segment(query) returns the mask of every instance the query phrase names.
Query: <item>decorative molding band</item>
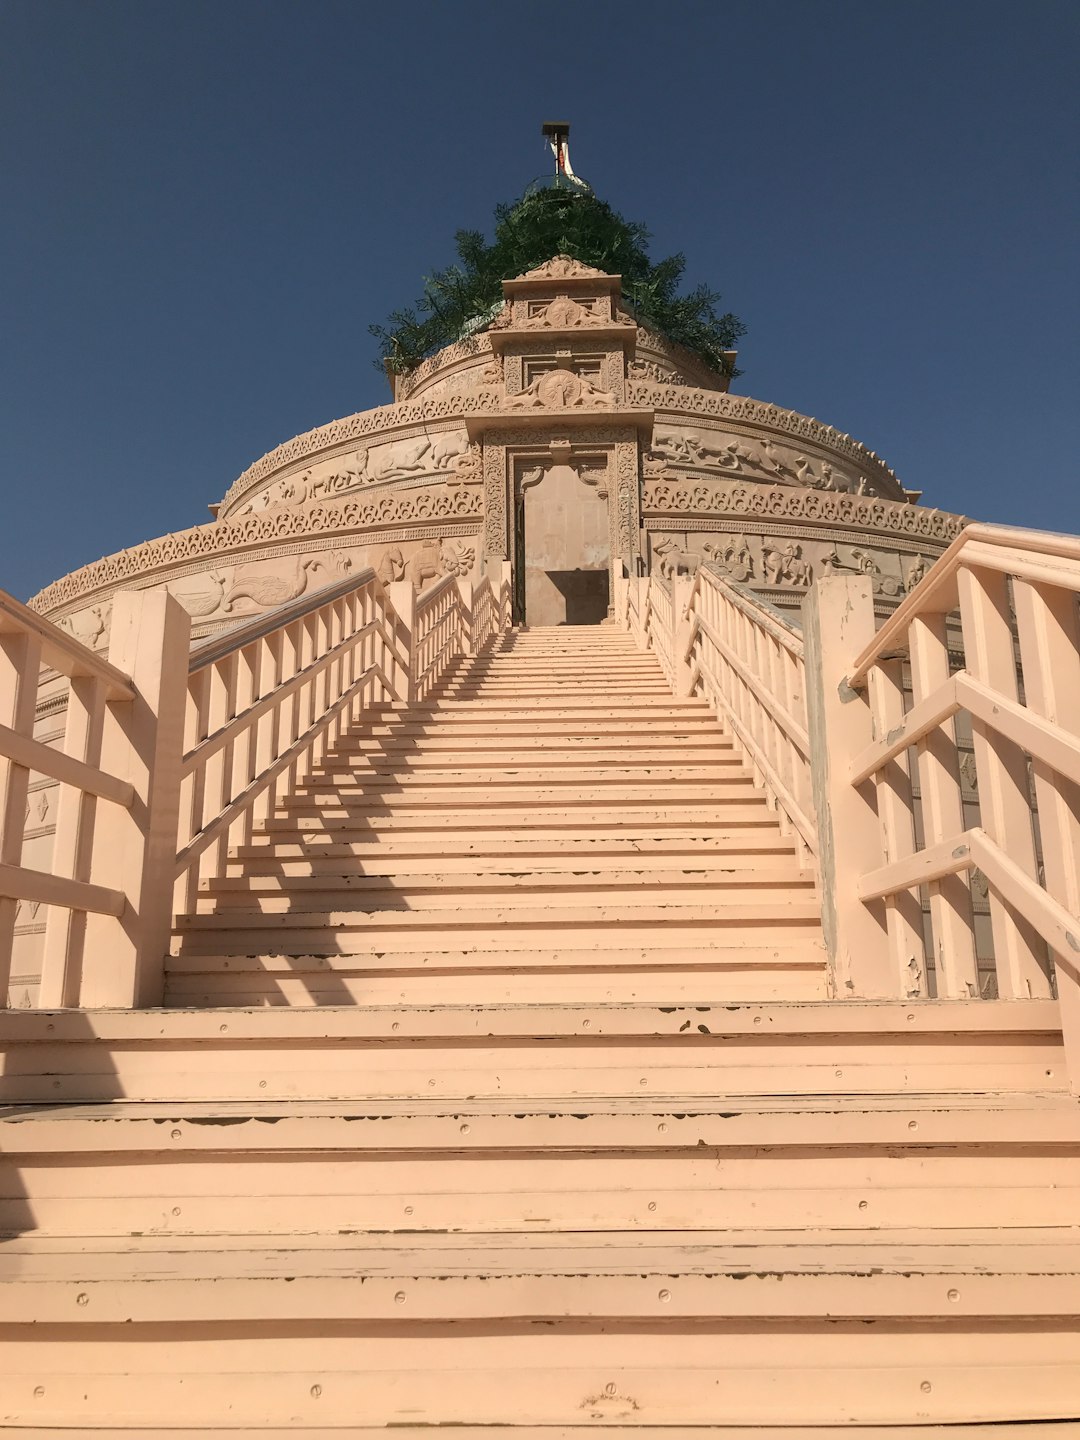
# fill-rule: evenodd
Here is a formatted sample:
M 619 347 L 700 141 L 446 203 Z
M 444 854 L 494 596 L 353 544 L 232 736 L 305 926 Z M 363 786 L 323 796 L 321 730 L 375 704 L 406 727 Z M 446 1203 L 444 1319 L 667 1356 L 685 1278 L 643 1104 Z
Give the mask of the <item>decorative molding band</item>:
M 420 386 L 443 370 L 465 361 L 492 355 L 491 336 L 486 332 L 478 332 L 448 346 L 425 359 L 413 370 L 397 377 L 395 394 L 399 404 L 409 398 Z
M 340 445 L 345 445 L 385 431 L 388 439 L 404 427 L 435 421 L 461 421 L 465 416 L 489 413 L 495 409 L 498 398 L 493 388 L 475 392 L 419 401 L 414 404 L 390 404 L 339 419 L 295 437 L 272 450 L 248 467 L 229 488 L 221 503 L 221 509 L 227 509 L 251 488 L 291 463 Z
M 69 574 L 42 590 L 28 603 L 37 611 L 47 614 L 101 590 L 164 568 L 172 569 L 190 561 L 247 551 L 293 537 L 299 539 L 343 532 L 360 532 L 410 524 L 425 525 L 435 521 L 480 518 L 484 504 L 479 488 L 464 486 L 456 489 L 440 486 L 429 489 L 351 497 L 334 503 L 299 509 L 280 507 L 236 520 L 206 525 L 162 537 L 102 559 Z
M 694 514 L 770 517 L 781 520 L 850 526 L 854 528 L 949 543 L 969 523 L 967 517 L 885 499 L 799 489 L 794 487 L 724 482 L 697 484 L 656 480 L 644 482 L 643 512 L 647 515 L 678 518 Z
M 882 459 L 849 436 L 814 419 L 753 398 L 671 384 L 660 386 L 640 381 L 631 381 L 626 389 L 628 406 L 680 415 L 688 414 L 713 417 L 727 421 L 745 421 L 820 444 L 835 452 L 846 456 L 891 488 L 903 492 L 895 473 Z

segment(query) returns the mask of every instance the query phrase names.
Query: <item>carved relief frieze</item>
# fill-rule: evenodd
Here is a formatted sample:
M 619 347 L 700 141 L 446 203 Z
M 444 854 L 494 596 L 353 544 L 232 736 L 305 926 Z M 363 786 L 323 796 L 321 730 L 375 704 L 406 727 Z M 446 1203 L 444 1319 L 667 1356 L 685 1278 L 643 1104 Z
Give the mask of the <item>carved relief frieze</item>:
M 637 381 L 628 386 L 627 402 L 635 408 L 652 409 L 677 416 L 681 413 L 705 416 L 731 421 L 741 421 L 819 444 L 853 462 L 857 474 L 890 498 L 901 499 L 904 493 L 895 475 L 878 456 L 844 434 L 809 417 L 746 397 L 671 384 L 660 386 Z
M 639 358 L 631 361 L 627 367 L 627 377 L 632 380 L 647 381 L 660 385 L 677 381 L 677 372 L 673 366 Z
M 478 332 L 439 351 L 423 361 L 411 371 L 395 377 L 395 399 L 401 404 L 440 372 L 458 365 L 475 360 L 478 356 L 491 353 L 491 341 L 486 332 Z M 464 373 L 472 373 L 471 368 Z
M 516 302 L 514 320 L 524 328 L 537 330 L 548 329 L 566 330 L 610 322 L 610 304 L 607 297 L 593 296 L 579 296 L 573 299 L 565 294 L 552 299 L 536 300 L 527 300 Z
M 469 444 L 464 451 L 455 458 L 452 470 L 446 482 L 448 488 L 455 489 L 462 486 L 480 486 L 483 482 L 483 459 L 481 447 L 477 444 Z
M 729 475 L 839 493 L 876 494 L 876 486 L 864 476 L 854 478 L 825 460 L 816 460 L 775 444 L 768 436 L 747 437 L 710 430 L 703 432 L 680 429 L 656 429 L 651 454 L 669 463 L 675 468 Z
M 103 604 L 66 616 L 58 622 L 60 627 L 78 641 L 89 649 L 100 652 L 107 652 L 110 641 L 112 604 Z
M 811 530 L 777 525 L 738 526 L 735 522 L 707 531 L 674 527 L 648 530 L 649 550 L 653 565 L 666 575 L 692 572 L 700 564 L 709 564 L 719 574 L 762 591 L 784 593 L 805 592 L 817 576 L 844 573 L 866 574 L 871 578 L 875 599 L 894 604 L 905 592 L 902 555 L 882 548 L 838 546 L 833 539 Z
M 507 395 L 507 409 L 577 409 L 592 410 L 613 408 L 616 402 L 615 394 L 594 383 L 587 375 L 578 373 L 567 367 L 561 366 L 538 373 L 520 393 Z
M 386 549 L 375 567 L 378 578 L 385 584 L 407 579 L 418 588 L 441 575 L 465 576 L 472 572 L 476 559 L 476 544 L 462 539 L 445 538 L 427 540 L 407 555 L 400 545 L 392 545 Z
M 91 594 L 161 570 L 266 547 L 281 539 L 315 537 L 320 535 L 480 516 L 484 504 L 478 487 L 441 485 L 429 488 L 379 491 L 297 509 L 280 507 L 240 519 L 211 524 L 172 534 L 105 558 L 64 577 L 40 592 L 30 603 L 37 611 L 47 614 Z
M 716 481 L 704 483 L 647 476 L 644 489 L 644 510 L 646 515 L 696 514 L 705 515 L 756 515 L 873 530 L 949 543 L 967 523 L 964 517 L 888 500 L 802 490 L 794 487 Z
M 520 281 L 530 281 L 589 278 L 596 277 L 610 278 L 606 272 L 587 265 L 569 256 L 560 254 L 545 262 L 541 265 L 515 278 Z
M 403 431 L 408 434 L 407 426 L 424 427 L 433 421 L 459 420 L 469 415 L 483 415 L 495 409 L 499 398 L 493 384 L 474 393 L 419 401 L 409 404 L 392 404 L 342 418 L 289 440 L 254 463 L 231 485 L 222 502 L 222 510 L 226 512 L 260 482 L 291 464 L 323 451 L 339 447 L 377 435 L 384 431 Z
M 283 478 L 255 495 L 245 505 L 222 518 L 222 523 L 279 506 L 300 506 L 372 485 L 398 480 L 417 481 L 436 478 L 449 472 L 469 443 L 464 430 L 448 430 L 430 434 L 420 433 L 385 444 L 357 449 L 344 466 L 332 463 Z

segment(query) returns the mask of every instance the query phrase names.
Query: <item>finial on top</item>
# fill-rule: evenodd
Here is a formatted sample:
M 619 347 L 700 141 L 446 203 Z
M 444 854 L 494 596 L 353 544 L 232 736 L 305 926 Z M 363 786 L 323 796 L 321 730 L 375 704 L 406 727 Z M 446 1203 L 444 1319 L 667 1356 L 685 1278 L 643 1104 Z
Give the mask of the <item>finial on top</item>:
M 569 122 L 543 122 L 542 127 L 542 134 L 547 139 L 555 159 L 556 170 L 555 185 L 568 184 L 581 191 L 589 192 L 591 188 L 587 183 L 575 174 L 571 166 L 568 152 Z

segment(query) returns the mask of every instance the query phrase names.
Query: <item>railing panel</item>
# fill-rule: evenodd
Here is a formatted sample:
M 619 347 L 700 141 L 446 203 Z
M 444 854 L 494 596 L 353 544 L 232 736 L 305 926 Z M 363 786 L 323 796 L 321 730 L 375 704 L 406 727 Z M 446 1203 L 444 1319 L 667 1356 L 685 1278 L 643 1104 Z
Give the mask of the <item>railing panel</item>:
M 802 641 L 795 629 L 756 598 L 702 566 L 692 582 L 674 579 L 669 587 L 658 575 L 625 578 L 617 590 L 617 614 L 641 647 L 653 650 L 676 694 L 699 694 L 708 700 L 742 752 L 756 784 L 763 789 L 785 833 L 794 835 L 803 864 L 812 864 L 817 851 L 810 770 Z
M 968 527 L 848 667 L 851 693 L 867 691 L 873 734 L 847 762 L 852 785 L 874 776 L 883 838 L 879 856 L 861 856 L 858 892 L 866 903 L 912 904 L 921 885 L 929 891 L 929 922 L 940 996 L 980 996 L 970 884 L 973 876 L 987 896 L 993 940 L 993 986 L 1002 997 L 1039 998 L 1058 990 L 1072 1085 L 1080 1086 L 1080 538 L 978 525 Z M 897 797 L 889 795 L 887 780 L 911 745 L 916 758 L 915 849 L 909 849 L 903 819 L 897 846 Z M 898 711 L 895 682 L 882 678 L 903 652 L 910 656 L 913 704 L 906 716 Z M 972 751 L 962 762 L 978 811 L 966 819 L 961 784 L 961 737 L 970 731 Z M 960 633 L 947 613 L 959 608 Z
M 1023 751 L 990 720 L 972 712 L 972 738 L 976 763 L 981 829 L 1033 880 L 1038 880 L 1027 765 Z M 964 569 L 958 575 L 966 672 L 1007 701 L 1017 702 L 1018 690 L 1006 574 L 999 572 Z M 1052 993 L 1045 941 L 995 890 L 989 891 L 989 901 L 998 989 L 1002 998 L 1048 998 Z
M 409 585 L 404 622 L 373 573 L 368 571 L 241 624 L 189 651 L 189 621 L 179 604 L 162 590 L 116 595 L 108 662 L 0 591 L 0 995 L 7 996 L 17 903 L 24 899 L 51 907 L 46 931 L 41 1001 L 53 1006 L 158 1005 L 173 910 L 192 909 L 201 880 L 223 873 L 230 846 L 250 839 L 253 829 L 332 750 L 368 706 L 432 696 L 455 659 L 485 645 L 509 623 L 510 593 L 505 574 L 497 584 L 444 577 L 418 597 Z M 21 862 L 30 769 L 57 779 L 61 787 L 52 872 L 32 870 Z M 64 751 L 42 745 L 31 733 L 42 662 L 72 680 Z
M 1026 705 L 1033 713 L 1053 725 L 1058 734 L 1074 744 L 1080 741 L 1080 613 L 1074 591 L 1013 579 L 1013 595 L 1021 655 Z M 1074 769 L 1067 776 L 1046 759 L 1035 757 L 1032 764 L 1045 887 L 1051 896 L 1071 915 L 1080 916 L 1080 783 Z M 1052 955 L 1057 975 L 1070 978 L 1058 986 L 1065 1029 L 1080 1037 L 1080 951 L 1068 945 Z

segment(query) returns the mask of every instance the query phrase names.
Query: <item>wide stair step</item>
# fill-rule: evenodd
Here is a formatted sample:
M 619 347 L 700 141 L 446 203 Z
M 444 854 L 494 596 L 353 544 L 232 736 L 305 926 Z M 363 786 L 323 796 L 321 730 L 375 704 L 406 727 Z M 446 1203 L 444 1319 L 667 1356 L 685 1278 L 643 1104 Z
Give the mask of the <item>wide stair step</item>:
M 744 1440 L 812 1435 L 915 1436 L 919 1424 L 1022 1435 L 1017 1416 L 1067 1422 L 1080 1407 L 1075 1316 L 1080 1285 L 1080 1106 L 1065 1093 L 1056 1003 L 838 1004 L 734 1006 L 548 1005 L 247 1010 L 8 1014 L 0 1020 L 11 1057 L 0 1119 L 0 1225 L 11 1238 L 0 1249 L 0 1404 L 8 1426 L 34 1434 L 360 1434 L 448 1425 L 482 1439 L 617 1429 L 668 1440 L 697 1430 Z M 663 1054 L 709 1077 L 709 1089 L 689 1087 Z M 473 1092 L 476 1059 L 502 1088 Z M 395 1088 L 381 1095 L 377 1075 L 389 1068 Z

